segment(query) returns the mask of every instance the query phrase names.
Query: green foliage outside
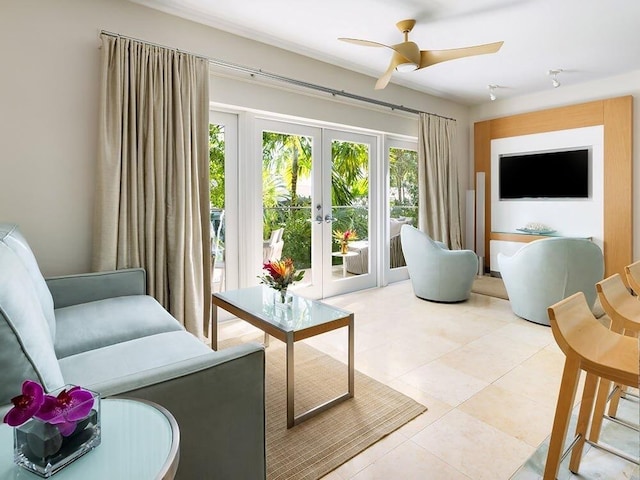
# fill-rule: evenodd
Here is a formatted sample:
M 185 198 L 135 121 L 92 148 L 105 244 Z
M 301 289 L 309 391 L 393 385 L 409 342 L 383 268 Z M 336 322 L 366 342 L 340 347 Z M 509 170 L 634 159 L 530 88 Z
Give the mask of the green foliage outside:
M 225 151 L 224 126 L 211 124 L 209 126 L 209 154 L 210 160 L 209 164 L 210 174 L 210 201 L 212 207 L 223 210 L 225 205 L 225 182 L 224 167 Z
M 392 218 L 405 217 L 412 217 L 414 220 L 414 225 L 417 224 L 418 204 L 418 163 L 417 152 L 405 149 L 391 148 L 389 153 L 390 181 L 390 215 Z

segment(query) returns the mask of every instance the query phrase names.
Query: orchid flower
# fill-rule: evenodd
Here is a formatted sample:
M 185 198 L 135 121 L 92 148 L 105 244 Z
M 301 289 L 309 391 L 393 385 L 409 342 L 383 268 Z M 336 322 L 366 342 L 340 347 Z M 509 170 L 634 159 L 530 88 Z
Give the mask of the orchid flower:
M 41 385 L 30 380 L 25 380 L 22 385 L 22 394 L 11 399 L 14 406 L 5 416 L 3 422 L 13 427 L 21 425 L 34 416 L 43 404 L 44 400 L 44 391 Z
M 50 395 L 46 395 L 39 411 L 35 414 L 36 418 L 56 425 L 63 436 L 69 436 L 74 432 L 77 422 L 87 417 L 91 411 L 94 401 L 92 393 L 77 386 L 75 386 L 67 391 L 63 389 L 56 397 Z

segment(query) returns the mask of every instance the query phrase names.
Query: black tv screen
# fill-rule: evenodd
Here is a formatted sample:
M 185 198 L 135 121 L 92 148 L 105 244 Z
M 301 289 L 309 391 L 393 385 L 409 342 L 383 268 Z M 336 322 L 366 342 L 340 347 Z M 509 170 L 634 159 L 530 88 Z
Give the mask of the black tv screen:
M 540 198 L 589 198 L 589 149 L 584 149 L 515 155 L 505 155 L 499 157 L 499 199 Z

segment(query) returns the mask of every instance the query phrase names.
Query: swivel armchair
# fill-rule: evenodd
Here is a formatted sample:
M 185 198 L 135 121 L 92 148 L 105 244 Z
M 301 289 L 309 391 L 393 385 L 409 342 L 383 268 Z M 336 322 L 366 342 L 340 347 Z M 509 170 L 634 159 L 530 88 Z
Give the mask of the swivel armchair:
M 603 279 L 604 271 L 603 253 L 599 246 L 589 240 L 577 238 L 556 237 L 538 240 L 528 243 L 511 256 L 498 253 L 498 263 L 513 312 L 518 316 L 532 322 L 549 326 L 548 307 L 578 292 L 583 292 L 589 308 L 593 309 L 596 298 L 595 284 Z
M 402 249 L 415 295 L 420 298 L 431 301 L 448 303 L 464 301 L 469 298 L 474 278 L 478 269 L 478 258 L 472 250 L 450 250 L 441 242 L 434 241 L 425 233 L 409 225 L 403 225 L 400 232 L 401 237 Z

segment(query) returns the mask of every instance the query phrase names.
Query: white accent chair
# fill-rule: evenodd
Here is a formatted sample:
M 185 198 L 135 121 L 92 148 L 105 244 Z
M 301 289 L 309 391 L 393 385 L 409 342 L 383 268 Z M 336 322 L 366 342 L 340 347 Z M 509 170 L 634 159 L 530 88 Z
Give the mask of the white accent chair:
M 518 316 L 532 322 L 550 326 L 547 308 L 577 292 L 584 292 L 589 308 L 593 309 L 596 298 L 595 284 L 603 279 L 604 269 L 603 253 L 599 246 L 587 239 L 562 237 L 557 237 L 538 240 L 528 243 L 511 256 L 498 253 L 498 263 L 513 312 Z
M 281 259 L 284 242 L 283 238 L 284 228 L 278 228 L 280 229 L 273 230 L 269 239 L 263 242 L 263 263 L 270 261 L 277 261 Z
M 405 258 L 414 292 L 417 297 L 430 301 L 451 303 L 463 301 L 469 298 L 473 282 L 478 269 L 478 258 L 472 250 L 449 250 L 442 242 L 434 241 L 425 233 L 409 225 L 403 225 L 400 232 L 403 253 Z

